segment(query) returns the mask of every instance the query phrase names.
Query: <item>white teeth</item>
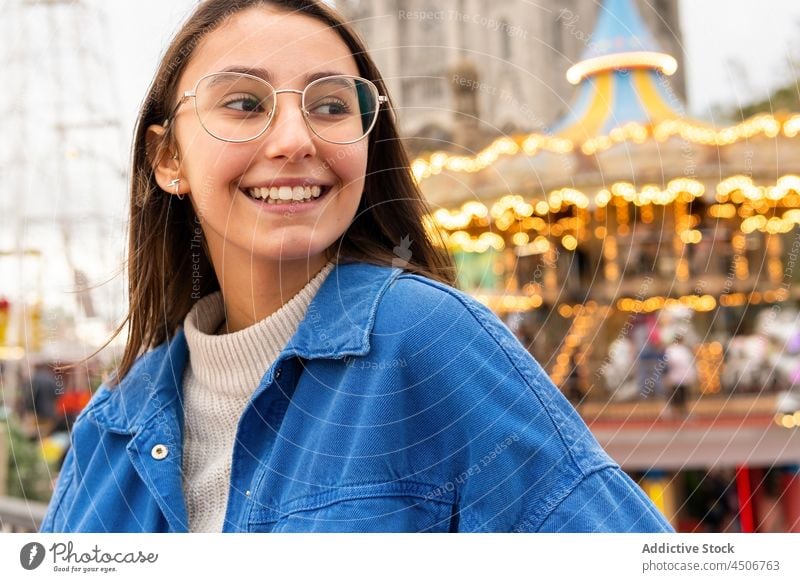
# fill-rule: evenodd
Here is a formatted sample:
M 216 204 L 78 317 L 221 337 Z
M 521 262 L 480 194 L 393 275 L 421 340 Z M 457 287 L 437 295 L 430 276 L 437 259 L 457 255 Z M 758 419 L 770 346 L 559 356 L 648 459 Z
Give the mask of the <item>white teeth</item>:
M 318 198 L 322 192 L 321 186 L 304 187 L 300 186 L 292 187 L 285 186 L 278 188 L 253 188 L 246 191 L 252 197 L 258 199 L 265 200 L 270 203 L 277 203 L 300 202 L 307 201 L 314 198 Z

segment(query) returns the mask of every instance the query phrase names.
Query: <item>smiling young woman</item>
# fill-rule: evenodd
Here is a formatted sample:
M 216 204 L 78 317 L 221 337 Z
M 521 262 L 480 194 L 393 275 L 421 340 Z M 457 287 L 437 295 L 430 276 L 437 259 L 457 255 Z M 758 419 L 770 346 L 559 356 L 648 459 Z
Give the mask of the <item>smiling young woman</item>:
M 96 394 L 74 425 L 72 443 L 41 531 L 281 531 L 669 531 L 669 525 L 639 489 L 604 452 L 543 370 L 492 312 L 453 287 L 454 265 L 439 239 L 423 227 L 427 207 L 413 182 L 381 76 L 356 35 L 328 6 L 310 0 L 208 0 L 199 6 L 170 45 L 142 108 L 134 141 L 129 277 L 128 344 L 118 371 Z

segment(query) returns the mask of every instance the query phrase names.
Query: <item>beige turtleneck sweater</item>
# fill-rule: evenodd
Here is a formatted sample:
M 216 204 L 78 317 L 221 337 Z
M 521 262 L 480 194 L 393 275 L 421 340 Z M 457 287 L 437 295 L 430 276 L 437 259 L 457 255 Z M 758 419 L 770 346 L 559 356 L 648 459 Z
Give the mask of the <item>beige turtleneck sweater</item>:
M 329 262 L 301 291 L 270 316 L 243 330 L 225 335 L 213 335 L 224 319 L 224 304 L 220 291 L 205 297 L 195 304 L 185 319 L 184 328 L 190 356 L 183 378 L 184 418 L 183 463 L 183 488 L 187 506 L 190 532 L 222 532 L 230 484 L 232 454 L 238 422 L 248 402 L 264 375 L 294 334 L 304 317 L 311 301 L 335 265 Z

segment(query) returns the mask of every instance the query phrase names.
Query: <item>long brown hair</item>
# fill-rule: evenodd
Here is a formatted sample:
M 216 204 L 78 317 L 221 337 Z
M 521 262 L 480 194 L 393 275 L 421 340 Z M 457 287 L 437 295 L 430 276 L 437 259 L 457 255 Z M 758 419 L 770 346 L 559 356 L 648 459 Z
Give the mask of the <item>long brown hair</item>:
M 198 298 L 220 289 L 214 270 L 206 252 L 198 260 L 186 252 L 187 242 L 192 240 L 197 217 L 191 204 L 166 193 L 157 185 L 146 139 L 148 126 L 164 122 L 175 99 L 178 81 L 201 40 L 237 13 L 258 6 L 268 6 L 313 17 L 335 30 L 349 48 L 357 64 L 360 75 L 374 82 L 384 95 L 389 95 L 380 74 L 359 37 L 340 15 L 323 3 L 312 0 L 206 0 L 197 7 L 169 45 L 141 108 L 135 130 L 132 158 L 131 199 L 128 263 L 129 308 L 126 318 L 115 331 L 112 340 L 129 324 L 127 343 L 117 372 L 108 384 L 114 386 L 128 373 L 139 355 L 171 338 Z M 424 227 L 423 218 L 430 210 L 410 172 L 408 156 L 402 145 L 390 101 L 368 138 L 368 160 L 364 190 L 356 218 L 342 237 L 328 249 L 328 259 L 337 262 L 360 261 L 389 266 L 398 258 L 393 250 L 404 241 L 413 241 L 412 257 L 403 265 L 405 269 L 451 285 L 455 285 L 455 266 L 439 235 Z M 155 157 L 163 155 L 170 144 L 160 143 Z

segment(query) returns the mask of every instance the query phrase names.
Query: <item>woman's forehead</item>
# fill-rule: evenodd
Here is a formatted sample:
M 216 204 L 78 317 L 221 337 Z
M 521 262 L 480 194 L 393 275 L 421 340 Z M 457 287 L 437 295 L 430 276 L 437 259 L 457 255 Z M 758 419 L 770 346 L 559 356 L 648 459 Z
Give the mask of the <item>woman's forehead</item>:
M 204 37 L 197 47 L 183 76 L 194 81 L 207 74 L 230 69 L 256 69 L 267 72 L 270 81 L 278 84 L 300 81 L 317 71 L 328 71 L 356 75 L 360 74 L 355 60 L 343 39 L 331 28 L 324 23 L 310 16 L 264 8 L 248 9 L 235 15 L 230 20 Z

